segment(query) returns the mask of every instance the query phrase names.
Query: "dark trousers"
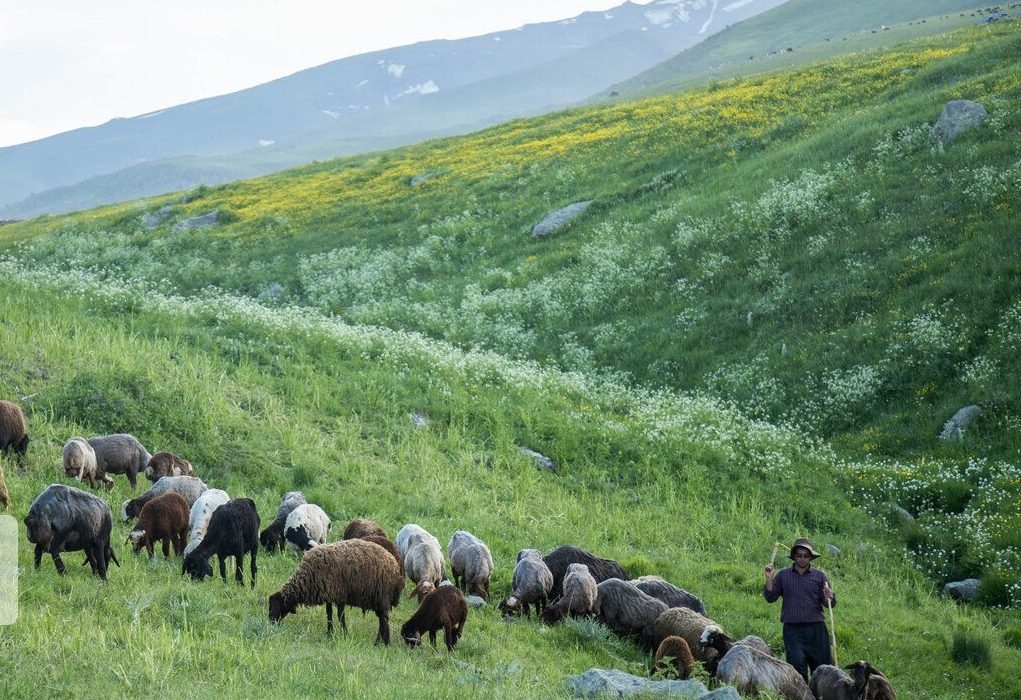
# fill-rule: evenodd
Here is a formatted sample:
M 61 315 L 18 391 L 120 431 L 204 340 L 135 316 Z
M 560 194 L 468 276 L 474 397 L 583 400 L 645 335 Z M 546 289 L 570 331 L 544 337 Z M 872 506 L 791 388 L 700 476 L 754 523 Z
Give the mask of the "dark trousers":
M 808 681 L 808 671 L 814 671 L 816 667 L 822 664 L 833 664 L 831 653 L 830 642 L 826 626 L 822 621 L 812 623 L 789 623 L 783 625 L 783 637 L 786 653 L 786 660 Z

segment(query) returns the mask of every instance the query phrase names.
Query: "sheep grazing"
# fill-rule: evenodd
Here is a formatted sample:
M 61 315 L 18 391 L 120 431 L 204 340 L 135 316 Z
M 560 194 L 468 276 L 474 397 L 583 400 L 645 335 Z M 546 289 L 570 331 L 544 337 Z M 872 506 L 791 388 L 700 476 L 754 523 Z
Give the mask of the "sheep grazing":
M 188 503 L 190 508 L 194 503 L 208 488 L 199 478 L 186 476 L 170 477 L 161 477 L 148 491 L 137 497 L 124 501 L 121 508 L 122 520 L 127 521 L 138 516 L 145 503 L 162 494 L 173 491 L 182 496 Z
M 436 648 L 436 632 L 443 628 L 445 644 L 449 652 L 453 650 L 463 631 L 468 612 L 467 602 L 461 591 L 455 586 L 441 586 L 424 596 L 417 610 L 401 629 L 401 634 L 408 646 L 415 647 L 421 645 L 422 632 L 428 632 L 432 645 Z
M 586 565 L 597 584 L 611 578 L 616 578 L 627 582 L 630 578 L 626 571 L 614 560 L 600 558 L 581 548 L 570 545 L 561 545 L 542 558 L 553 575 L 554 583 L 549 595 L 554 600 L 561 596 L 564 577 L 570 564 L 575 563 L 581 563 Z
M 144 471 L 145 477 L 154 483 L 164 476 L 195 476 L 195 471 L 191 462 L 169 452 L 158 452 L 149 459 Z
M 204 537 L 209 525 L 212 514 L 216 508 L 228 502 L 230 498 L 226 491 L 219 489 L 209 489 L 201 494 L 197 500 L 192 504 L 189 516 L 189 540 L 184 550 L 185 557 L 195 549 Z
M 389 611 L 398 605 L 404 582 L 397 563 L 389 553 L 377 544 L 360 539 L 352 539 L 327 544 L 314 548 L 304 555 L 295 572 L 280 590 L 269 597 L 269 620 L 276 623 L 295 611 L 298 605 L 312 606 L 326 604 L 327 632 L 333 634 L 333 604 L 338 606 L 338 618 L 343 630 L 347 634 L 345 607 L 349 605 L 375 612 L 379 621 L 376 643 L 390 645 Z
M 407 576 L 415 585 L 408 597 L 416 597 L 421 601 L 426 594 L 435 589 L 444 578 L 444 558 L 439 546 L 430 541 L 424 541 L 414 545 L 408 551 L 404 560 L 404 571 Z
M 110 545 L 110 535 L 112 528 L 112 514 L 108 505 L 102 499 L 76 488 L 58 484 L 52 484 L 34 499 L 24 520 L 28 542 L 35 544 L 34 567 L 39 569 L 43 552 L 47 551 L 51 554 L 58 574 L 64 575 L 65 567 L 60 557 L 60 552 L 83 550 L 94 575 L 106 580 L 109 561 L 119 564 Z
M 752 646 L 738 644 L 715 625 L 709 625 L 702 633 L 699 644 L 703 648 L 714 648 L 720 656 L 713 675 L 720 681 L 733 684 L 742 695 L 757 695 L 760 689 L 767 689 L 777 692 L 789 700 L 816 700 L 810 688 L 798 671 L 790 664 L 760 651 Z
M 488 601 L 489 597 L 489 584 L 494 568 L 492 555 L 487 545 L 468 531 L 458 530 L 453 533 L 447 548 L 455 585 L 459 587 L 467 593 L 476 595 Z
M 154 543 L 162 539 L 162 550 L 165 558 L 169 558 L 169 548 L 172 543 L 175 555 L 181 555 L 184 549 L 189 520 L 189 506 L 183 497 L 174 492 L 168 492 L 149 501 L 143 506 L 135 528 L 129 533 L 128 540 L 133 541 L 133 550 L 136 555 L 144 545 L 151 560 L 154 555 Z
M 641 647 L 650 651 L 655 648 L 654 628 L 660 615 L 667 610 L 666 604 L 642 592 L 628 581 L 613 578 L 600 582 L 597 586 L 597 613 L 601 621 L 621 636 L 636 638 Z
M 113 485 L 113 480 L 110 474 L 125 474 L 133 491 L 137 486 L 137 473 L 144 470 L 150 459 L 151 455 L 134 436 L 127 434 L 115 434 L 87 439 L 95 454 L 94 474 L 87 476 L 92 486 L 97 479 L 103 481 L 109 491 Z
M 375 522 L 369 519 L 358 518 L 350 521 L 346 526 L 343 533 L 343 539 L 363 539 L 369 536 L 383 537 L 389 539 L 388 533 L 379 525 Z
M 521 610 L 530 617 L 530 605 L 534 607 L 538 615 L 544 613 L 553 583 L 553 576 L 538 550 L 528 549 L 519 551 L 512 577 L 512 593 L 500 603 L 499 609 L 505 617 Z
M 402 578 L 405 574 L 404 570 L 404 566 L 395 544 L 387 537 L 369 535 L 353 539 L 360 539 L 377 544 L 382 547 L 392 555 L 397 562 L 400 569 Z
M 259 527 L 260 521 L 254 502 L 247 498 L 236 498 L 218 507 L 213 511 L 205 536 L 196 548 L 183 558 L 182 573 L 189 573 L 193 579 L 201 581 L 205 577 L 214 575 L 208 560 L 214 554 L 218 556 L 221 578 L 226 581 L 225 559 L 229 556 L 235 557 L 237 583 L 243 586 L 243 557 L 246 552 L 250 553 L 251 588 L 255 587 L 256 582 Z M 163 477 L 162 481 L 174 477 Z
M 0 453 L 8 457 L 12 451 L 16 456 L 19 465 L 23 464 L 23 459 L 30 441 L 26 428 L 25 418 L 20 405 L 0 399 Z
M 410 523 L 402 527 L 398 533 L 395 542 L 402 561 L 405 561 L 405 570 L 407 570 L 406 558 L 409 550 L 414 546 L 423 542 L 430 542 L 440 549 L 440 543 L 435 537 L 423 528 L 416 524 Z
M 574 563 L 569 566 L 563 582 L 563 593 L 560 599 L 544 611 L 544 621 L 548 624 L 554 624 L 568 615 L 573 616 L 595 614 L 598 594 L 597 584 L 585 564 Z
M 283 533 L 285 541 L 293 547 L 301 551 L 306 552 L 313 547 L 325 543 L 331 529 L 332 523 L 330 518 L 318 505 L 305 503 L 297 506 L 287 517 Z
M 284 530 L 288 516 L 298 506 L 307 503 L 301 491 L 292 491 L 284 494 L 273 522 L 264 530 L 260 533 L 259 540 L 261 545 L 266 549 L 267 553 L 273 553 L 278 547 L 282 549 L 284 545 Z
M 704 630 L 710 627 L 721 628 L 714 621 L 686 607 L 674 607 L 664 611 L 656 621 L 654 628 L 655 641 L 657 644 L 668 636 L 678 636 L 685 639 L 696 660 L 711 664 L 719 654 L 714 648 L 699 646 Z
M 687 643 L 683 638 L 672 635 L 665 638 L 659 645 L 655 653 L 654 661 L 650 669 L 650 676 L 659 674 L 667 678 L 675 678 L 681 680 L 687 680 L 694 669 L 695 661 Z
M 75 478 L 80 482 L 87 479 L 91 488 L 96 487 L 97 469 L 96 456 L 93 447 L 82 437 L 72 437 L 64 445 L 62 451 L 62 465 L 66 476 Z M 106 477 L 105 481 L 108 488 L 112 488 L 113 482 L 112 477 Z
M 686 607 L 706 616 L 705 606 L 699 598 L 685 590 L 671 584 L 660 577 L 650 575 L 640 577 L 631 581 L 642 591 L 666 603 L 668 607 Z
M 896 696 L 886 676 L 865 661 L 861 660 L 844 667 L 851 672 L 849 675 L 836 666 L 826 664 L 818 666 L 812 673 L 810 689 L 818 700 L 896 700 Z

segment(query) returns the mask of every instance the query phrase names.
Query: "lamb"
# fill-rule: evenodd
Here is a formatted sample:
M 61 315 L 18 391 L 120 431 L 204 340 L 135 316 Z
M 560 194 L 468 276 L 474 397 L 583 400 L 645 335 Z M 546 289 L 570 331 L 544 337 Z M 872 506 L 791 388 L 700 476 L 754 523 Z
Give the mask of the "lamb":
M 95 455 L 94 465 L 88 465 L 94 469 L 94 473 L 82 475 L 79 471 L 79 481 L 83 476 L 89 478 L 90 485 L 94 487 L 96 479 L 102 481 L 109 491 L 113 485 L 113 480 L 110 474 L 125 474 L 133 491 L 137 486 L 137 473 L 144 470 L 150 459 L 150 454 L 134 436 L 127 434 L 115 434 L 87 439 Z M 65 462 L 65 472 L 69 468 Z
M 190 506 L 209 488 L 199 478 L 186 476 L 168 476 L 160 479 L 147 491 L 138 497 L 124 501 L 121 508 L 122 520 L 127 521 L 138 516 L 146 502 L 158 496 L 171 491 L 175 492 L 184 497 Z
M 424 542 L 430 542 L 440 549 L 440 543 L 435 537 L 417 524 L 409 523 L 402 527 L 398 533 L 395 542 L 402 561 L 405 561 L 405 571 L 407 568 L 406 559 L 408 551 L 415 545 Z
M 553 576 L 538 550 L 527 549 L 519 551 L 512 577 L 512 594 L 500 603 L 499 608 L 504 617 L 514 612 L 523 610 L 526 615 L 530 616 L 530 605 L 534 606 L 537 613 L 542 614 L 545 610 L 553 582 Z
M 363 539 L 368 536 L 376 536 L 390 539 L 387 533 L 381 526 L 369 519 L 356 518 L 350 521 L 346 526 L 343 533 L 343 539 Z
M 550 593 L 550 598 L 555 600 L 562 595 L 562 586 L 568 567 L 572 563 L 581 563 L 586 565 L 597 584 L 610 578 L 615 578 L 625 581 L 631 579 L 626 571 L 614 560 L 600 558 L 581 548 L 570 545 L 561 545 L 545 556 L 544 560 L 553 575 L 554 583 Z
M 818 666 L 812 673 L 810 689 L 818 700 L 896 700 L 896 696 L 887 678 L 879 671 L 866 661 L 860 660 L 844 668 L 852 672 L 850 676 L 838 667 L 826 664 Z
M 408 597 L 418 597 L 420 602 L 425 595 L 434 589 L 444 578 L 444 561 L 442 552 L 437 544 L 430 541 L 425 541 L 414 545 L 408 551 L 404 560 L 404 570 L 406 575 L 416 585 Z
M 19 466 L 23 463 L 23 459 L 30 441 L 26 428 L 24 415 L 20 406 L 10 401 L 0 400 L 0 453 L 8 457 L 12 451 L 16 455 Z
M 184 549 L 186 533 L 188 529 L 189 507 L 184 498 L 175 492 L 167 492 L 147 502 L 142 509 L 135 527 L 129 534 L 128 539 L 133 542 L 133 550 L 136 555 L 144 545 L 151 560 L 154 555 L 154 543 L 162 539 L 162 548 L 165 558 L 169 558 L 169 548 L 172 543 L 175 555 L 181 555 Z
M 76 488 L 60 484 L 52 484 L 34 499 L 24 520 L 28 542 L 35 544 L 34 568 L 39 569 L 43 552 L 47 551 L 51 554 L 58 574 L 65 575 L 65 567 L 60 557 L 60 552 L 83 550 L 94 574 L 106 581 L 108 565 L 111 560 L 120 565 L 110 545 L 110 535 L 112 528 L 112 514 L 108 505 L 102 499 Z
M 397 606 L 404 586 L 404 579 L 394 558 L 377 544 L 360 539 L 352 539 L 327 544 L 314 548 L 304 555 L 295 572 L 280 590 L 269 597 L 269 620 L 276 623 L 295 611 L 298 605 L 326 605 L 328 635 L 333 633 L 333 604 L 338 605 L 338 616 L 342 629 L 347 633 L 345 606 L 350 605 L 375 612 L 379 621 L 376 643 L 390 645 L 389 610 Z
M 700 638 L 699 647 L 716 649 L 720 656 L 714 675 L 718 680 L 734 684 L 741 695 L 757 695 L 760 688 L 770 689 L 779 693 L 789 700 L 814 700 L 813 694 L 805 680 L 792 665 L 747 645 L 737 644 L 716 625 L 709 625 L 703 632 Z
M 284 538 L 288 544 L 301 551 L 306 552 L 313 547 L 326 542 L 332 525 L 331 519 L 318 505 L 305 503 L 298 506 L 287 516 L 284 529 Z
M 695 662 L 687 642 L 681 637 L 672 635 L 665 638 L 659 645 L 656 651 L 653 663 L 650 669 L 650 675 L 661 674 L 665 677 L 674 677 L 680 680 L 687 680 L 694 669 Z
M 259 540 L 268 553 L 273 553 L 278 547 L 282 549 L 284 545 L 283 533 L 287 518 L 292 511 L 300 505 L 305 504 L 306 500 L 301 491 L 292 491 L 284 494 L 273 522 L 264 530 L 260 533 Z
M 144 471 L 146 478 L 154 483 L 164 476 L 195 476 L 194 468 L 191 462 L 169 452 L 158 452 L 149 459 Z
M 219 560 L 219 568 L 222 579 L 226 581 L 225 559 L 229 556 L 235 557 L 237 583 L 243 586 L 243 557 L 246 552 L 250 553 L 251 588 L 256 585 L 259 518 L 254 502 L 247 498 L 236 498 L 214 509 L 205 536 L 196 548 L 183 558 L 182 573 L 188 572 L 193 579 L 201 581 L 205 577 L 214 575 L 208 558 L 215 553 Z M 174 477 L 163 477 L 162 481 Z
M 185 557 L 192 552 L 203 539 L 208 528 L 211 517 L 216 508 L 230 500 L 229 494 L 221 489 L 209 489 L 201 494 L 191 506 L 189 517 L 189 525 L 190 531 L 189 540 L 184 550 Z
M 468 612 L 467 602 L 461 591 L 455 586 L 441 586 L 424 596 L 417 610 L 401 629 L 401 634 L 408 646 L 415 647 L 421 645 L 422 632 L 428 632 L 432 645 L 436 648 L 436 634 L 439 629 L 444 629 L 444 641 L 449 652 L 453 650 L 463 631 Z
M 601 621 L 622 636 L 635 637 L 642 648 L 649 650 L 655 649 L 654 630 L 657 620 L 667 609 L 666 604 L 642 592 L 630 582 L 613 578 L 598 583 L 597 612 Z
M 642 591 L 666 603 L 668 607 L 687 607 L 702 615 L 706 614 L 705 606 L 699 598 L 685 590 L 674 585 L 657 576 L 647 575 L 633 580 L 634 584 Z
M 555 604 L 547 608 L 544 614 L 544 621 L 548 624 L 554 624 L 568 615 L 575 616 L 592 614 L 596 612 L 596 605 L 598 593 L 597 583 L 585 564 L 573 563 L 569 566 L 563 582 L 563 595 Z
M 705 629 L 714 626 L 721 629 L 714 621 L 686 607 L 674 607 L 664 611 L 656 621 L 654 627 L 655 643 L 659 643 L 668 636 L 674 635 L 685 639 L 696 660 L 706 663 L 712 663 L 719 653 L 711 647 L 702 647 L 699 643 Z
M 469 594 L 474 594 L 488 601 L 489 597 L 489 584 L 494 568 L 492 555 L 487 545 L 468 531 L 458 530 L 453 533 L 447 548 L 455 585 L 460 587 Z

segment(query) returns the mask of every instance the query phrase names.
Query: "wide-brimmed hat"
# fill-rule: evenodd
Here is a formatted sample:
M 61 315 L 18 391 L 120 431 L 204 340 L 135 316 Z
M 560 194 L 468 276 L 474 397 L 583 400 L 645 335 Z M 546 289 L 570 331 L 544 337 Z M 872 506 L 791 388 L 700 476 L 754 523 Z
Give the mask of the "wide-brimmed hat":
M 797 538 L 794 542 L 790 549 L 789 556 L 790 559 L 795 559 L 794 553 L 796 548 L 803 548 L 809 551 L 811 559 L 819 558 L 820 554 L 814 550 L 809 539 L 805 538 Z

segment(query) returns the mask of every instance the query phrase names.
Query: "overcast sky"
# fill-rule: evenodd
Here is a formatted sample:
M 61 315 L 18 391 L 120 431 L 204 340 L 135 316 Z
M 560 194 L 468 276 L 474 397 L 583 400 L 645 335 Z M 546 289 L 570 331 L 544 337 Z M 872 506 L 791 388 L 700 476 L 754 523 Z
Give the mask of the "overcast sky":
M 0 21 L 0 147 L 21 143 L 80 127 L 97 125 L 116 117 L 126 117 L 246 88 L 339 58 L 431 39 L 452 39 L 515 28 L 523 24 L 568 18 L 586 11 L 603 10 L 622 4 L 624 0 L 182 0 L 167 3 L 150 0 L 4 0 Z

